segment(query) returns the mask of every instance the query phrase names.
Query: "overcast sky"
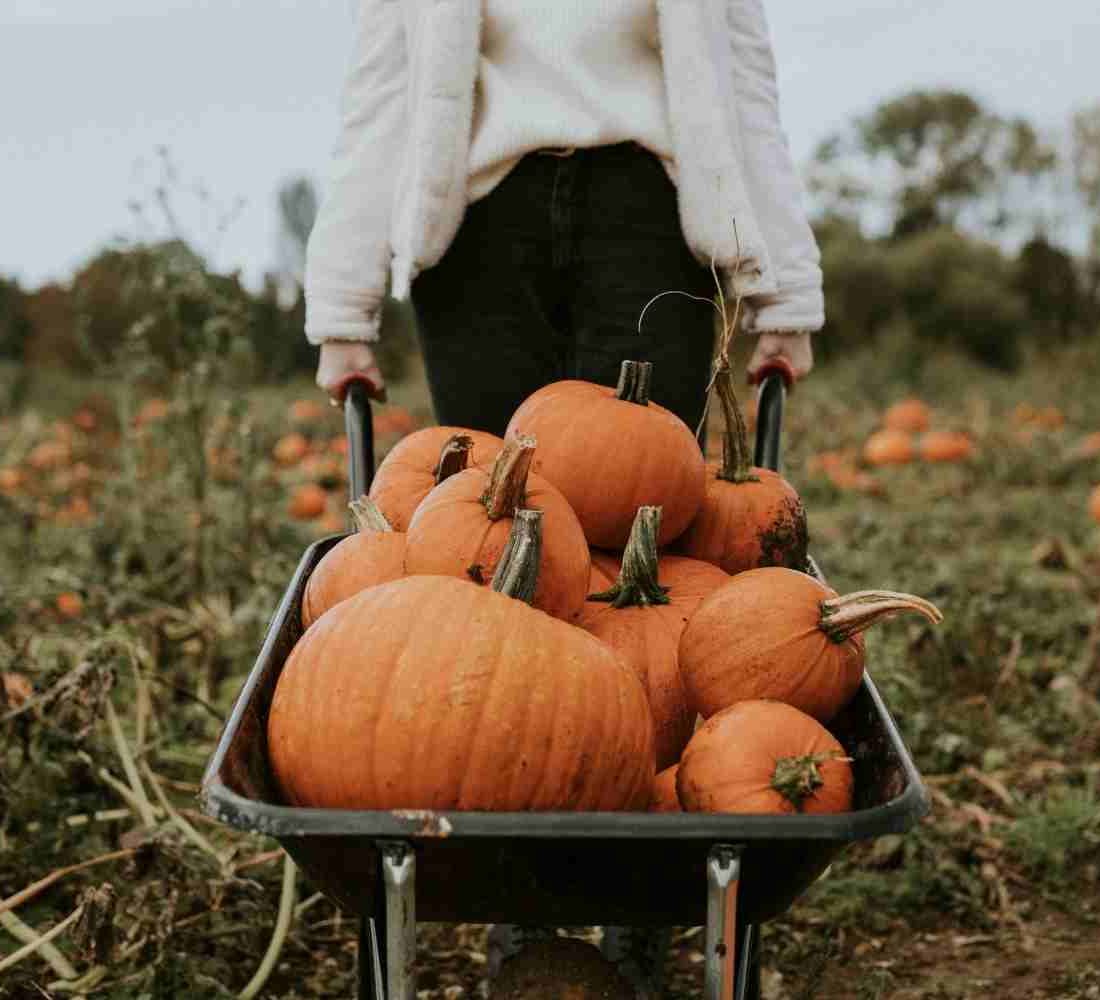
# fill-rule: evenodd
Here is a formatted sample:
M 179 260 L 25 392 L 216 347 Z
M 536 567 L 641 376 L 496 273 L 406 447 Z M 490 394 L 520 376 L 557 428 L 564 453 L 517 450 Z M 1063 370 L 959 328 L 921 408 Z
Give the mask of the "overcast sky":
M 275 191 L 284 177 L 303 172 L 323 181 L 335 133 L 338 94 L 348 49 L 354 0 L 0 0 L 0 271 L 30 284 L 65 277 L 114 234 L 139 234 L 127 204 L 147 197 L 158 179 L 157 146 L 168 146 L 184 188 L 202 183 L 225 212 L 242 199 L 243 207 L 216 247 L 215 266 L 241 269 L 251 282 L 275 263 Z M 953 86 L 969 90 L 1005 113 L 1024 114 L 1043 127 L 1060 128 L 1074 109 L 1100 99 L 1100 20 L 1096 0 L 910 0 L 906 3 L 883 0 L 767 0 L 780 71 L 784 123 L 800 163 L 824 135 L 883 98 L 916 86 Z M 212 215 L 186 189 L 174 199 L 184 227 L 208 253 L 215 249 Z

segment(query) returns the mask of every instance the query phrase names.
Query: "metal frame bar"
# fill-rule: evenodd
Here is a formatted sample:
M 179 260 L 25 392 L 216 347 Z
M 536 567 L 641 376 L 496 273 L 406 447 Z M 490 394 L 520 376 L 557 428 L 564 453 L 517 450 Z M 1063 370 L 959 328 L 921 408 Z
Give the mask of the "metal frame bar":
M 705 932 L 704 1000 L 733 1000 L 736 974 L 735 960 L 737 933 L 736 905 L 741 866 L 741 847 L 732 845 L 717 845 L 709 853 L 707 860 L 707 920 Z

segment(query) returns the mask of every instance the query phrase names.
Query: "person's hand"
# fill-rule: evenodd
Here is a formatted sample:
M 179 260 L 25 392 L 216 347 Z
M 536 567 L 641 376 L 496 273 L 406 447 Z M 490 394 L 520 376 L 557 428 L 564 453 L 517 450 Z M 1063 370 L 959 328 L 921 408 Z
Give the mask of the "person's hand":
M 796 381 L 804 377 L 813 369 L 813 354 L 810 332 L 792 332 L 788 333 L 764 332 L 759 335 L 756 347 L 748 364 L 747 369 L 750 380 L 755 381 L 758 372 L 768 364 L 777 360 L 784 360 L 790 367 Z
M 321 346 L 315 383 L 336 403 L 342 402 L 349 380 L 357 375 L 369 380 L 373 387 L 370 396 L 385 400 L 385 382 L 372 350 L 366 343 L 349 341 L 326 341 Z

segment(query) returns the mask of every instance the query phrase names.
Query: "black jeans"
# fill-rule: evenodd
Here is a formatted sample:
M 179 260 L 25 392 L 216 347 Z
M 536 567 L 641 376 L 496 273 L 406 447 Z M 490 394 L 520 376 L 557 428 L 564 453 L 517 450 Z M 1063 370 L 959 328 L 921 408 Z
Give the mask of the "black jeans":
M 632 142 L 556 155 L 544 152 L 528 154 L 490 194 L 469 206 L 457 236 L 440 262 L 417 277 L 411 291 L 437 421 L 502 434 L 514 410 L 528 395 L 549 382 L 576 378 L 614 386 L 623 359 L 654 362 L 652 399 L 678 414 L 694 430 L 702 412 L 714 342 L 714 311 L 708 304 L 667 295 L 650 307 L 639 335 L 638 317 L 649 300 L 662 291 L 677 289 L 709 300 L 716 294 L 710 269 L 696 260 L 683 239 L 675 190 L 659 159 Z

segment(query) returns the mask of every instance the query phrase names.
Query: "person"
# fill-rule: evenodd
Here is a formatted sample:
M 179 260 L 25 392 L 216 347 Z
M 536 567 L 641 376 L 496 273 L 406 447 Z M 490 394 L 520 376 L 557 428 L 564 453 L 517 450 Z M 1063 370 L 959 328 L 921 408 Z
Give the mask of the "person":
M 779 357 L 801 378 L 812 369 L 811 335 L 824 324 L 820 255 L 802 204 L 800 183 L 780 125 L 775 67 L 762 0 L 437 0 L 361 0 L 331 176 L 307 249 L 305 334 L 320 350 L 316 382 L 335 398 L 354 374 L 385 385 L 373 351 L 385 295 L 412 301 L 437 421 L 502 433 L 512 412 L 531 391 L 560 378 L 582 378 L 614 386 L 623 359 L 654 361 L 653 397 L 694 427 L 703 408 L 714 343 L 712 310 L 681 295 L 662 296 L 638 323 L 647 302 L 672 289 L 710 300 L 716 292 L 711 265 L 729 298 L 742 298 L 742 331 L 757 336 L 748 374 Z
M 748 374 L 780 358 L 800 378 L 812 368 L 811 335 L 825 323 L 820 255 L 802 204 L 802 189 L 780 124 L 775 66 L 762 0 L 362 0 L 342 102 L 342 118 L 329 184 L 307 247 L 305 336 L 320 347 L 316 383 L 338 401 L 350 377 L 365 376 L 380 390 L 385 383 L 373 351 L 386 295 L 411 300 L 437 421 L 502 434 L 518 403 L 546 383 L 573 377 L 615 386 L 622 359 L 654 362 L 652 397 L 695 427 L 703 411 L 715 342 L 713 311 L 691 298 L 713 299 L 716 277 L 728 299 L 740 301 L 743 332 L 757 336 Z M 662 938 L 626 928 L 607 928 L 605 951 L 646 995 L 655 993 Z M 497 926 L 489 943 L 494 963 L 546 929 Z

